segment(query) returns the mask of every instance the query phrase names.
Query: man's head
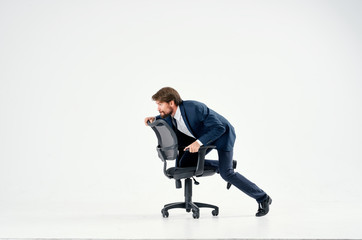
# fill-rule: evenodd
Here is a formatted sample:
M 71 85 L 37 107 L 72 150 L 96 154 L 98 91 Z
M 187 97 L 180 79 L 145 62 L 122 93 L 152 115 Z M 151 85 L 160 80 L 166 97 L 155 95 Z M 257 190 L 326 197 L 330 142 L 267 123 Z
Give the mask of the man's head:
M 177 110 L 177 106 L 181 105 L 182 100 L 178 92 L 174 89 L 170 87 L 165 87 L 161 89 L 158 92 L 152 96 L 152 99 L 157 102 L 156 103 L 158 107 L 158 110 L 162 118 L 165 118 L 169 116 L 169 115 L 173 116 Z

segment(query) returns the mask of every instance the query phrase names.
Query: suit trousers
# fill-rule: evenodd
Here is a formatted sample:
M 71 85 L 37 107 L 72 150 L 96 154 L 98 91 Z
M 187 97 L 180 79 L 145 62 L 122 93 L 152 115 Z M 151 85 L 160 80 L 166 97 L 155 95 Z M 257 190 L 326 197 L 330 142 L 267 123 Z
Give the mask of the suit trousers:
M 218 172 L 224 180 L 230 183 L 249 196 L 255 199 L 258 203 L 263 201 L 267 198 L 267 194 L 254 183 L 249 180 L 239 173 L 234 171 L 233 166 L 233 151 L 224 151 L 217 149 L 218 153 L 218 160 L 205 160 L 205 165 L 215 167 L 218 171 Z M 184 152 L 181 148 L 180 150 L 179 157 L 176 162 L 176 167 L 191 167 L 197 165 L 198 157 L 198 153 Z M 195 139 L 186 135 L 181 132 L 177 130 L 177 134 L 179 145 L 183 148 L 191 144 Z M 211 151 L 210 149 L 207 153 Z

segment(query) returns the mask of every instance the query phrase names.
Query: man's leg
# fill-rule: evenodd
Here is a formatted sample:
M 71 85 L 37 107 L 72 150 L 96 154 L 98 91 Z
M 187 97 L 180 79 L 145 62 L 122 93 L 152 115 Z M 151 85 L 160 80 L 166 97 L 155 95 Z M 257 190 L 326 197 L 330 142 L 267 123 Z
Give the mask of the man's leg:
M 188 151 L 184 152 L 182 152 L 181 157 L 178 161 L 177 167 L 192 167 L 197 166 L 198 158 L 198 153 L 191 153 Z
M 179 160 L 177 162 L 179 163 L 175 166 L 180 167 L 193 167 L 197 166 L 198 158 L 198 153 L 191 153 L 187 151 L 188 152 L 183 152 L 180 154 L 181 156 Z M 212 167 L 218 170 L 219 166 L 219 161 L 217 160 L 211 160 L 205 159 L 205 161 L 204 165 L 207 166 Z M 213 149 L 208 149 L 210 150 L 206 151 L 206 156 L 211 150 Z
M 178 157 L 176 160 L 176 167 L 189 167 L 196 166 L 197 164 L 198 157 L 196 156 L 199 154 L 195 153 L 191 153 L 188 151 L 183 151 L 183 148 L 189 145 L 195 141 L 195 139 L 186 135 L 181 132 L 177 130 L 176 131 L 177 138 L 178 140 L 178 144 L 181 149 L 179 149 L 179 152 Z
M 198 153 L 191 153 L 187 151 L 188 152 L 181 152 L 180 157 L 177 162 L 178 162 L 177 167 L 193 167 L 197 166 L 198 158 Z M 219 167 L 219 161 L 217 160 L 209 160 L 205 159 L 205 166 L 214 167 L 212 168 L 218 169 Z M 209 150 L 205 153 L 208 154 Z
M 224 151 L 218 150 L 219 162 L 219 169 L 221 177 L 226 181 L 229 182 L 249 196 L 253 198 L 259 203 L 263 202 L 264 201 L 268 198 L 268 195 L 261 189 L 255 184 L 237 172 L 235 172 L 232 166 L 233 151 Z

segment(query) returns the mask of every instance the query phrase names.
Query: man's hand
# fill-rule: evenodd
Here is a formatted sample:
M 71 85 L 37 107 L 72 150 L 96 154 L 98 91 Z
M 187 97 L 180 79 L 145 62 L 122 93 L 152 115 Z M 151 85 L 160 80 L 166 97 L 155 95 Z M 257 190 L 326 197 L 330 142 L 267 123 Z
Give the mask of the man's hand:
M 195 153 L 199 151 L 200 145 L 196 140 L 195 142 L 194 142 L 188 146 L 186 147 L 185 147 L 184 151 L 186 151 L 186 149 L 190 149 L 188 150 L 192 153 Z
M 148 121 L 152 122 L 151 123 L 155 121 L 155 117 L 146 117 L 144 121 L 145 125 L 148 126 Z

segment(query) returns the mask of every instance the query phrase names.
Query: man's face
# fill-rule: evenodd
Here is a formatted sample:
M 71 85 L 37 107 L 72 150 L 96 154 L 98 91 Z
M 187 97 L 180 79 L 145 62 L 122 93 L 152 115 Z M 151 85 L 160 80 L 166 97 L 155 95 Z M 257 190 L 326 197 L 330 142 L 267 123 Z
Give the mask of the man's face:
M 164 118 L 168 117 L 168 116 L 173 114 L 173 109 L 170 104 L 171 103 L 156 101 L 157 106 L 158 106 L 157 110 L 159 111 L 161 117 Z

